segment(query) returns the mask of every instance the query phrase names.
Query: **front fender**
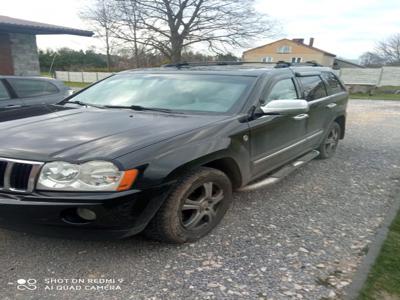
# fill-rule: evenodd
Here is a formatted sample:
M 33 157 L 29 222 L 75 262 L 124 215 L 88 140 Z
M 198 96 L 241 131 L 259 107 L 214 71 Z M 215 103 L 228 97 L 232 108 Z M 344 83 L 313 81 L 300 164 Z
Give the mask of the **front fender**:
M 246 182 L 250 176 L 250 150 L 248 141 L 243 138 L 244 135 L 249 134 L 249 129 L 247 123 L 243 123 L 236 120 L 232 120 L 229 122 L 224 122 L 216 126 L 212 126 L 184 134 L 167 141 L 153 145 L 147 148 L 119 158 L 119 161 L 128 168 L 134 168 L 140 165 L 146 165 L 141 175 L 135 184 L 135 188 L 144 189 L 152 186 L 169 183 L 175 181 L 182 172 L 189 169 L 193 169 L 219 159 L 226 158 L 232 159 L 235 163 L 240 172 L 241 182 Z

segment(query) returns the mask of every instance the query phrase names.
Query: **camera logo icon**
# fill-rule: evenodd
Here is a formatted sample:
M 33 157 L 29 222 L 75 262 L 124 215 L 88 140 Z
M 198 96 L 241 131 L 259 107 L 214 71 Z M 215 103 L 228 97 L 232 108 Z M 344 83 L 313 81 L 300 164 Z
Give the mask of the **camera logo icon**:
M 17 282 L 17 289 L 22 291 L 24 290 L 28 290 L 32 291 L 37 289 L 37 280 L 35 279 L 31 279 L 32 278 L 28 279 L 18 279 Z

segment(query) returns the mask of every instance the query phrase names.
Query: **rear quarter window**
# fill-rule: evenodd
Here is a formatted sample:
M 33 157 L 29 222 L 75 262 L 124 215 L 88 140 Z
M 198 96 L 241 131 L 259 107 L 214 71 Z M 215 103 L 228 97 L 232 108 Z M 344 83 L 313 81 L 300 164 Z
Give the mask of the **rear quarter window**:
M 6 100 L 10 99 L 8 92 L 5 86 L 4 86 L 3 82 L 0 81 L 0 100 Z
M 330 72 L 322 72 L 322 76 L 325 81 L 327 85 L 327 90 L 329 95 L 331 95 L 339 93 L 345 91 L 345 90 L 340 82 L 334 74 Z
M 304 95 L 305 100 L 310 101 L 316 100 L 327 96 L 325 85 L 320 76 L 307 76 L 303 77 L 298 77 L 298 79 L 302 86 L 303 87 Z
M 59 92 L 58 88 L 53 84 L 47 81 L 31 79 L 17 79 L 11 78 L 13 79 L 8 79 L 8 81 L 18 96 L 18 97 L 25 98 L 41 96 L 55 94 Z

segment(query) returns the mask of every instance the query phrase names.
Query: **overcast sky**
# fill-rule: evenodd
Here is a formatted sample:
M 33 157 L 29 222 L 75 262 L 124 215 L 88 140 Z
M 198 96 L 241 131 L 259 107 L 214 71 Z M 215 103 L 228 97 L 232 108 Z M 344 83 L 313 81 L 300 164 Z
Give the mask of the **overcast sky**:
M 400 0 L 280 0 L 276 1 L 264 0 L 257 0 L 257 10 L 268 14 L 280 22 L 283 32 L 276 38 L 304 38 L 315 37 L 315 46 L 344 58 L 357 59 L 363 52 L 374 49 L 376 41 L 386 38 L 392 34 L 400 32 Z M 0 9 L 0 15 L 5 15 L 35 21 L 83 29 L 90 29 L 79 17 L 79 11 L 91 0 L 3 0 Z M 38 36 L 37 42 L 40 49 L 51 48 L 70 47 L 76 49 L 86 49 L 91 46 L 102 47 L 102 43 L 94 38 L 79 37 L 67 36 Z M 269 42 L 269 40 L 261 40 L 253 46 L 258 46 Z M 236 49 L 235 54 L 241 54 Z

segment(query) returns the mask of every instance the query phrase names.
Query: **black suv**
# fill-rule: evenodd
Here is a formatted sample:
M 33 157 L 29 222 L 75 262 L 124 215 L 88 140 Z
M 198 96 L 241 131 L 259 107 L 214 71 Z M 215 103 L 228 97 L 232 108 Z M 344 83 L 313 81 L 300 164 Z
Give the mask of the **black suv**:
M 126 237 L 143 231 L 148 236 L 165 241 L 179 243 L 196 240 L 207 234 L 221 221 L 232 200 L 232 190 L 258 188 L 277 181 L 293 170 L 317 156 L 327 158 L 333 155 L 340 139 L 344 137 L 348 96 L 344 86 L 331 69 L 312 65 L 298 66 L 280 63 L 274 67 L 260 64 L 235 63 L 200 66 L 188 64 L 171 65 L 160 68 L 122 72 L 99 82 L 73 95 L 56 105 L 43 105 L 25 109 L 11 120 L 5 111 L 0 113 L 0 225 L 5 228 L 78 238 L 91 237 Z

